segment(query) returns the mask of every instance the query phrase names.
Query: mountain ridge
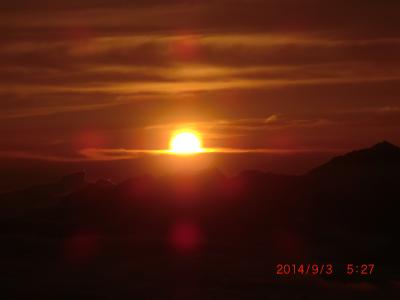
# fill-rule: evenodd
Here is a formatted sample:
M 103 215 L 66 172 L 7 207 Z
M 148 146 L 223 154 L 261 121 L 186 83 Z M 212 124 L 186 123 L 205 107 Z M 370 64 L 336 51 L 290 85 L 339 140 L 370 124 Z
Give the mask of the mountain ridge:
M 384 140 L 367 148 L 356 150 L 334 157 L 327 162 L 301 175 L 295 175 L 275 173 L 255 169 L 244 170 L 231 178 L 263 179 L 278 178 L 296 178 L 325 176 L 330 173 L 354 174 L 353 170 L 349 173 L 349 166 L 353 169 L 359 169 L 360 173 L 364 172 L 366 168 L 371 168 L 371 166 L 382 164 L 384 168 L 395 169 L 400 166 L 400 147 Z M 163 178 L 167 179 L 182 178 L 189 178 L 197 180 L 221 180 L 228 177 L 217 168 L 209 168 L 193 173 L 179 173 L 156 177 L 149 175 L 137 176 L 132 178 L 128 178 L 118 183 L 114 183 L 106 179 L 100 178 L 92 182 L 87 179 L 87 175 L 85 171 L 79 171 L 68 174 L 53 183 L 44 184 L 33 186 L 18 190 L 0 193 L 0 197 L 6 195 L 11 195 L 14 193 L 47 193 L 52 194 L 55 192 L 62 194 L 68 194 L 84 188 L 89 185 L 93 187 L 112 188 L 116 189 L 140 182 L 154 183 Z M 379 172 L 383 171 L 381 167 Z
M 341 260 L 347 262 L 363 258 L 367 261 L 376 261 L 383 256 L 390 264 L 398 257 L 398 200 L 400 196 L 398 181 L 400 168 L 397 162 L 397 146 L 386 143 L 346 154 L 327 163 L 320 174 L 314 173 L 297 176 L 278 175 L 259 171 L 246 171 L 232 177 L 223 176 L 217 169 L 206 170 L 198 174 L 179 174 L 157 177 L 148 176 L 129 179 L 117 184 L 106 181 L 89 182 L 82 172 L 68 175 L 55 183 L 0 196 L 0 235 L 11 237 L 35 237 L 34 241 L 51 240 L 56 243 L 68 241 L 78 233 L 118 240 L 121 236 L 129 240 L 135 252 L 137 245 L 147 250 L 156 247 L 157 251 L 165 248 L 165 238 L 170 236 L 168 230 L 183 223 L 183 235 L 194 233 L 206 236 L 210 246 L 207 253 L 214 253 L 215 246 L 221 254 L 228 250 L 235 254 L 240 253 L 239 245 L 260 252 L 263 256 L 267 253 L 280 257 L 284 255 L 292 259 L 303 250 L 307 254 L 304 259 L 316 261 Z M 11 242 L 2 244 L 12 252 L 16 246 Z M 111 248 L 120 250 L 118 241 L 113 241 Z M 372 164 L 365 164 L 364 157 L 372 157 Z M 387 172 L 389 160 L 396 162 Z M 348 172 L 356 168 L 358 172 Z M 275 261 L 286 261 L 282 258 Z M 197 228 L 203 230 L 196 233 Z M 349 164 L 355 167 L 349 169 Z
M 400 164 L 400 147 L 386 141 L 383 141 L 370 147 L 358 150 L 355 150 L 333 158 L 326 163 L 310 171 L 308 174 L 312 176 L 323 176 L 333 172 L 337 173 L 338 172 L 343 173 L 343 175 L 356 173 L 358 171 L 362 172 L 368 169 L 379 172 L 385 171 L 382 169 L 390 169 L 390 170 L 398 168 Z M 380 165 L 384 168 L 377 168 L 375 167 Z

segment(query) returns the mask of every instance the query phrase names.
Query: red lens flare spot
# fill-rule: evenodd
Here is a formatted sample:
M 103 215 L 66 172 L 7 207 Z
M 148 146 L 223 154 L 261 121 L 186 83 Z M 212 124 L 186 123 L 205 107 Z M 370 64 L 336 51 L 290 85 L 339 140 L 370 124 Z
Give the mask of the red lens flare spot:
M 170 47 L 171 54 L 174 58 L 184 60 L 193 60 L 197 58 L 198 58 L 200 51 L 200 46 L 198 38 L 194 36 L 187 36 L 180 38 L 177 40 L 173 41 Z
M 202 231 L 198 225 L 192 222 L 184 221 L 186 222 L 179 222 L 173 225 L 169 233 L 169 244 L 171 245 L 172 249 L 178 252 L 183 253 L 188 253 L 193 252 L 199 249 L 203 243 L 203 235 Z

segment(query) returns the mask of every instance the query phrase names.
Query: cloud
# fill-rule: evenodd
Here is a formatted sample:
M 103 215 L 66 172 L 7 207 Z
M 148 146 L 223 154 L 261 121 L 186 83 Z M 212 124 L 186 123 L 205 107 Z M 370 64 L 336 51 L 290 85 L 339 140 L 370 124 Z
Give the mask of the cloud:
M 0 156 L 1 158 L 16 159 L 21 159 L 40 160 L 45 161 L 66 162 L 77 162 L 86 160 L 84 158 L 74 157 L 60 156 L 48 154 L 36 153 L 32 151 L 10 150 L 5 151 L 1 150 L 0 151 Z
M 134 159 L 149 155 L 176 155 L 176 154 L 167 149 L 134 149 L 90 148 L 79 150 L 79 153 L 88 160 L 105 161 Z M 276 154 L 280 155 L 287 154 L 321 153 L 325 152 L 327 153 L 340 152 L 340 149 L 283 149 L 261 148 L 204 148 L 204 152 L 196 155 L 219 154 L 247 154 L 251 153 L 266 154 Z
M 326 32 L 332 35 L 339 34 L 351 36 L 394 36 L 398 31 L 398 20 L 396 12 L 399 7 L 398 1 L 370 1 L 352 0 L 348 1 L 340 0 L 327 4 L 317 0 L 294 1 L 288 0 L 247 1 L 243 0 L 225 1 L 171 1 L 167 3 L 160 1 L 137 1 L 133 2 L 119 1 L 82 1 L 78 4 L 73 4 L 67 1 L 57 1 L 57 3 L 46 1 L 25 1 L 1 4 L 1 11 L 3 11 L 2 24 L 22 28 L 39 28 L 69 26 L 84 26 L 98 30 L 106 28 L 110 30 L 117 28 L 119 32 L 124 31 L 132 33 L 182 30 L 222 32 L 230 31 L 285 32 Z M 21 22 L 21 15 L 25 17 L 25 22 Z
M 3 111 L 3 114 L 0 113 L 0 120 L 5 119 L 15 119 L 33 117 L 46 116 L 63 113 L 68 113 L 97 110 L 104 109 L 111 106 L 115 106 L 120 105 L 127 102 L 123 101 L 113 100 L 109 102 L 102 102 L 87 104 L 80 104 L 78 105 L 74 104 L 54 105 L 50 106 L 42 105 L 38 107 L 25 108 L 21 109 L 13 109 L 10 111 Z
M 298 119 L 287 116 L 282 116 L 275 114 L 262 118 L 228 119 L 223 119 L 200 122 L 176 123 L 151 125 L 143 128 L 147 130 L 165 130 L 172 131 L 177 128 L 190 128 L 195 129 L 205 134 L 206 137 L 210 136 L 209 132 L 223 132 L 228 133 L 232 131 L 236 131 L 242 134 L 251 132 L 252 131 L 271 131 L 292 128 L 314 128 L 318 126 L 326 126 L 333 125 L 333 121 L 326 119 L 322 119 L 313 117 L 309 118 Z M 221 139 L 221 136 L 217 137 Z
M 296 1 L 286 0 L 255 0 L 169 1 L 151 0 L 147 1 L 101 0 L 72 1 L 17 0 L 0 4 L 0 146 L 7 151 L 21 145 L 21 137 L 30 136 L 24 140 L 27 152 L 44 146 L 31 137 L 40 137 L 40 141 L 62 139 L 71 152 L 77 150 L 73 142 L 80 129 L 92 128 L 106 132 L 109 142 L 103 149 L 157 148 L 162 143 L 143 135 L 151 128 L 157 140 L 173 126 L 198 126 L 207 138 L 215 143 L 215 148 L 246 149 L 246 143 L 253 149 L 292 149 L 296 144 L 304 148 L 329 148 L 340 138 L 361 143 L 381 135 L 393 137 L 398 125 L 398 106 L 400 71 L 400 21 L 397 15 L 400 5 L 398 1 L 382 1 L 340 0 L 329 4 L 315 0 Z M 104 151 L 95 155 L 101 159 L 109 157 Z M 136 156 L 122 151 L 118 155 Z
M 82 40 L 69 39 L 38 42 L 36 38 L 12 39 L 4 38 L 0 52 L 1 61 L 0 66 L 0 93 L 3 98 L 13 95 L 86 94 L 88 98 L 97 95 L 102 98 L 107 98 L 111 95 L 136 95 L 149 94 L 158 95 L 207 92 L 211 91 L 262 89 L 283 89 L 289 86 L 314 86 L 332 84 L 347 85 L 357 83 L 367 86 L 374 82 L 385 82 L 396 81 L 400 79 L 398 55 L 400 44 L 398 39 L 370 39 L 353 41 L 344 39 L 333 39 L 329 36 L 289 33 L 248 33 L 232 32 L 223 34 L 206 32 L 201 34 L 151 33 L 147 35 L 132 36 L 113 34 L 97 37 L 88 36 Z M 49 109 L 43 105 L 39 112 L 27 112 L 16 103 L 15 107 L 23 111 L 7 116 L 42 115 L 68 111 L 75 112 L 80 110 L 97 109 L 104 104 L 82 104 L 72 108 L 67 95 L 64 100 L 57 102 L 60 108 Z M 115 105 L 109 102 L 104 108 Z
M 250 1 L 214 1 L 200 2 L 172 1 L 167 4 L 161 1 L 92 1 L 73 3 L 65 1 L 50 3 L 46 1 L 19 1 L 1 4 L 0 21 L 0 79 L 1 109 L 10 104 L 15 95 L 25 95 L 25 103 L 14 102 L 14 109 L 1 114 L 1 118 L 15 118 L 104 109 L 120 104 L 119 96 L 166 95 L 180 95 L 184 93 L 202 93 L 224 91 L 286 89 L 291 86 L 345 85 L 358 84 L 368 86 L 373 82 L 387 82 L 400 80 L 398 53 L 400 49 L 398 18 L 394 14 L 397 3 L 393 1 L 384 4 L 356 1 L 336 1 L 334 7 L 315 1 Z M 45 99 L 49 94 L 59 99 L 49 106 L 44 99 L 41 105 L 31 104 L 38 96 Z M 69 100 L 75 94 L 86 94 L 79 103 Z M 345 10 L 344 14 L 332 13 Z

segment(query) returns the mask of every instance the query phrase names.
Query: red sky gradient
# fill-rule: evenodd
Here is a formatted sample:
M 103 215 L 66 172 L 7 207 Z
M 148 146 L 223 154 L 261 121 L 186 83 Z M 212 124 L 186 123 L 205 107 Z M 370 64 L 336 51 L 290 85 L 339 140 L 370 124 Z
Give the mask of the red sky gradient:
M 209 165 L 232 171 L 255 167 L 278 172 L 299 173 L 311 168 L 333 155 L 386 140 L 400 145 L 400 34 L 399 1 L 363 1 L 359 0 L 319 1 L 315 0 L 217 1 L 101 1 L 17 1 L 0 2 L 0 161 L 3 165 L 1 177 L 21 177 L 25 174 L 57 174 L 83 166 L 98 175 L 115 174 L 123 169 L 124 177 L 132 169 L 138 170 L 161 171 L 180 163 L 139 155 L 131 156 L 129 161 L 120 162 L 119 150 L 162 149 L 167 147 L 171 132 L 178 128 L 188 127 L 198 130 L 204 137 L 204 146 L 233 149 L 268 149 L 268 153 L 217 154 L 205 159 Z M 98 162 L 102 149 L 116 150 L 104 161 Z

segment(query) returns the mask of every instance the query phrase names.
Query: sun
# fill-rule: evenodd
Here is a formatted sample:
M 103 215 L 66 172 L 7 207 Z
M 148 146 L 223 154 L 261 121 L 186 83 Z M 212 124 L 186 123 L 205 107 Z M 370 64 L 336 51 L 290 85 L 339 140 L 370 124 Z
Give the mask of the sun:
M 196 132 L 188 131 L 181 131 L 173 135 L 170 142 L 170 151 L 175 154 L 182 154 L 184 155 L 200 153 L 204 151 L 203 147 L 202 149 L 202 144 L 200 136 Z

